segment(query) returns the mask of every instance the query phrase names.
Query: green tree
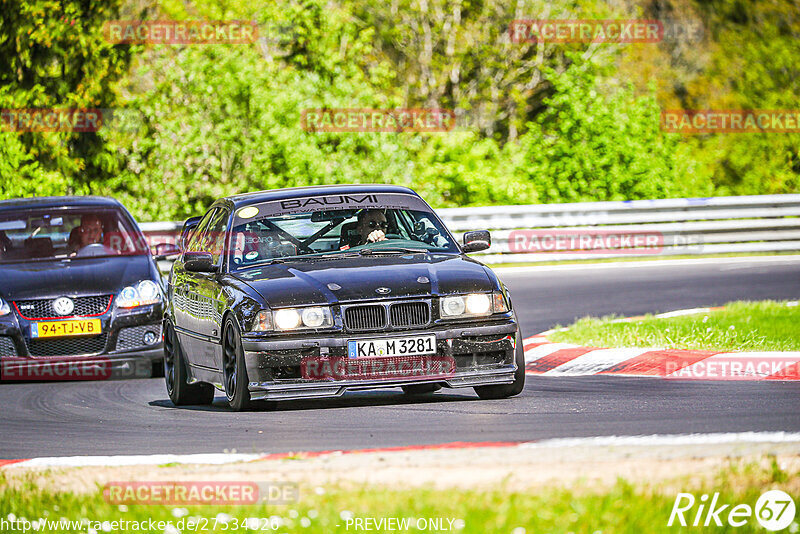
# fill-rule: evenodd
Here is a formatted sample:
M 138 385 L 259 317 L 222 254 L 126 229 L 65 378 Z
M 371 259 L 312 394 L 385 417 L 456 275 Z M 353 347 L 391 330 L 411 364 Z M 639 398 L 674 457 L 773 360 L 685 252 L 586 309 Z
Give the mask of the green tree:
M 28 1 L 5 0 L 0 11 L 0 109 L 54 108 L 114 108 L 118 100 L 113 85 L 126 73 L 131 53 L 129 46 L 114 46 L 103 39 L 102 24 L 116 15 L 119 6 L 116 1 L 97 3 L 45 0 Z M 103 180 L 115 171 L 117 163 L 115 155 L 107 150 L 104 140 L 95 132 L 19 132 L 5 131 L 0 134 L 0 186 L 5 196 L 84 193 L 92 190 L 98 180 Z
M 637 97 L 631 88 L 621 89 L 608 95 L 601 92 L 597 70 L 592 61 L 576 60 L 564 73 L 547 72 L 554 86 L 554 95 L 545 101 L 547 108 L 520 139 L 519 147 L 523 156 L 515 158 L 511 148 L 505 153 L 520 162 L 515 171 L 534 183 L 540 202 L 568 202 L 662 198 L 711 194 L 713 187 L 702 167 L 698 166 L 683 147 L 679 135 L 663 133 L 660 128 L 660 110 L 654 96 Z

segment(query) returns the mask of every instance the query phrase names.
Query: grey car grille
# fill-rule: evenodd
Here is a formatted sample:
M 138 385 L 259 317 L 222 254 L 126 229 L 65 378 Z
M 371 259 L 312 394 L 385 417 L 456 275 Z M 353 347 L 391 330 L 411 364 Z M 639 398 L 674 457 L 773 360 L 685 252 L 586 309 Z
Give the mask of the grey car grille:
M 15 301 L 16 306 L 23 318 L 30 319 L 61 318 L 53 309 L 52 302 L 56 299 L 42 299 Z M 79 316 L 94 316 L 103 314 L 109 307 L 112 295 L 103 295 L 101 296 L 77 297 L 72 299 L 74 304 L 74 310 L 68 317 Z
M 78 356 L 98 354 L 104 351 L 108 334 L 104 333 L 98 336 L 88 337 L 46 338 L 26 338 L 25 340 L 29 353 L 33 356 L 41 357 L 62 356 Z
M 161 340 L 161 324 L 154 324 L 152 325 L 143 325 L 132 327 L 122 328 L 119 332 L 115 350 L 128 350 L 151 347 Z M 149 331 L 156 335 L 157 342 L 151 345 L 146 345 L 143 339 L 145 334 Z
M 13 341 L 11 337 L 5 336 L 0 336 L 0 357 L 12 357 L 17 356 L 16 348 Z

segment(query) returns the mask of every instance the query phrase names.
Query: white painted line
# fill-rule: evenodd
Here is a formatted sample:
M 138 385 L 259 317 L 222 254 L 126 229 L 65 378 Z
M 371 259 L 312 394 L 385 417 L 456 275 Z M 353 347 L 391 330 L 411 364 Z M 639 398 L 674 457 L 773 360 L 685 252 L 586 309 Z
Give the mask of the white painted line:
M 649 267 L 689 266 L 693 265 L 759 263 L 793 263 L 800 262 L 800 255 L 789 255 L 785 256 L 764 256 L 684 259 L 672 260 L 657 260 L 627 261 L 574 264 L 492 268 L 500 275 L 519 274 L 556 271 L 565 271 L 632 268 Z
M 660 314 L 653 316 L 656 318 L 667 318 L 698 314 L 711 312 L 711 308 L 694 308 L 688 309 L 677 310 Z
M 69 467 L 102 466 L 108 467 L 146 465 L 158 465 L 175 463 L 180 464 L 212 464 L 216 465 L 256 460 L 264 456 L 260 454 L 233 454 L 214 453 L 210 454 L 196 454 L 182 455 L 170 454 L 123 456 L 85 456 L 63 457 L 42 457 L 7 465 L 5 468 L 24 467 Z
M 600 349 L 589 352 L 544 373 L 545 376 L 578 376 L 596 374 L 622 362 L 633 358 L 651 350 L 652 349 L 630 348 L 618 348 L 614 349 Z
M 519 444 L 521 448 L 557 448 L 583 446 L 643 446 L 666 445 L 697 445 L 735 443 L 800 443 L 800 433 L 774 432 L 744 432 L 740 433 L 715 433 L 701 434 L 669 435 L 609 436 L 578 438 L 559 438 Z
M 774 432 L 743 432 L 741 433 L 720 433 L 673 435 L 608 436 L 574 438 L 558 438 L 532 442 L 523 442 L 516 446 L 522 448 L 558 448 L 588 446 L 646 446 L 669 445 L 695 445 L 737 443 L 800 443 L 800 433 Z M 170 463 L 185 464 L 207 464 L 216 465 L 263 459 L 264 454 L 191 454 L 185 455 L 163 454 L 159 455 L 125 456 L 87 456 L 36 458 L 4 466 L 4 469 L 24 467 L 75 467 L 96 466 L 107 467 L 141 465 L 158 465 Z
M 549 355 L 559 350 L 578 347 L 578 345 L 563 343 L 548 343 L 525 351 L 525 362 L 528 363 L 539 359 Z

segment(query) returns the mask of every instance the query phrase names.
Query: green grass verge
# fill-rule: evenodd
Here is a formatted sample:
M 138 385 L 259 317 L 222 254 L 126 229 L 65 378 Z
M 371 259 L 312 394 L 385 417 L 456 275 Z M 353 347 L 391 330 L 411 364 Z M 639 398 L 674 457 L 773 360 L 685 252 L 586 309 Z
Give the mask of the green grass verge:
M 736 302 L 727 304 L 724 310 L 707 313 L 668 318 L 658 318 L 648 315 L 641 319 L 629 322 L 619 322 L 619 317 L 589 318 L 580 319 L 565 330 L 548 336 L 551 341 L 601 347 L 658 347 L 680 349 L 697 349 L 747 351 L 800 351 L 800 306 L 787 306 L 785 302 L 762 301 L 758 302 Z
M 797 488 L 792 483 L 800 474 L 782 471 L 773 458 L 771 467 L 763 463 L 733 464 L 700 486 L 670 482 L 670 489 L 637 488 L 621 479 L 607 491 L 581 487 L 575 489 L 555 488 L 526 492 L 504 491 L 500 488 L 491 491 L 441 490 L 391 490 L 369 487 L 352 490 L 311 488 L 300 488 L 300 501 L 290 506 L 189 506 L 185 507 L 133 505 L 121 507 L 107 503 L 100 492 L 79 495 L 45 489 L 28 482 L 9 484 L 0 476 L 0 519 L 24 518 L 28 521 L 63 519 L 89 522 L 80 530 L 44 526 L 37 532 L 104 532 L 102 522 L 106 522 L 110 532 L 140 532 L 177 533 L 165 523 L 178 527 L 183 519 L 182 532 L 292 532 L 312 533 L 359 532 L 346 518 L 408 518 L 412 526 L 408 532 L 446 532 L 442 529 L 418 529 L 417 520 L 443 520 L 443 526 L 455 533 L 594 533 L 705 532 L 763 532 L 754 518 L 744 527 L 715 529 L 666 527 L 678 491 L 689 491 L 696 494 L 720 492 L 719 502 L 754 506 L 760 494 L 769 489 L 785 489 L 797 500 Z M 273 530 L 261 518 L 280 518 L 280 526 Z M 134 521 L 147 523 L 143 529 L 131 526 Z M 190 518 L 199 525 L 193 529 L 186 526 Z M 111 521 L 129 521 L 124 529 Z M 150 529 L 149 521 L 163 524 Z M 14 532 L 6 524 L 3 532 Z

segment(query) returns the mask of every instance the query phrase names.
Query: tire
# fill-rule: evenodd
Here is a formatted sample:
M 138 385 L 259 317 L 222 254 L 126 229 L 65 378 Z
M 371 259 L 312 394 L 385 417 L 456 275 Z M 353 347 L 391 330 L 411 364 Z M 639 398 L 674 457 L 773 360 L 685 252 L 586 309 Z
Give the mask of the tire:
M 166 320 L 165 327 L 163 372 L 167 391 L 171 400 L 176 406 L 191 405 L 211 405 L 214 398 L 214 389 L 212 384 L 202 383 L 188 384 L 187 380 L 188 376 L 184 355 L 175 331 L 170 322 Z
M 441 389 L 442 386 L 432 383 L 427 383 L 423 384 L 419 384 L 407 385 L 401 387 L 405 395 L 410 396 L 418 396 L 431 394 Z
M 516 341 L 515 360 L 517 367 L 514 377 L 514 382 L 509 384 L 482 386 L 473 387 L 475 391 L 480 398 L 486 400 L 507 398 L 520 394 L 524 388 L 525 380 L 525 368 L 524 351 L 522 337 L 518 329 L 516 336 Z
M 251 408 L 252 403 L 248 387 L 248 378 L 238 325 L 229 316 L 225 323 L 222 340 L 223 348 L 223 380 L 227 399 L 230 406 L 234 411 L 245 411 Z

